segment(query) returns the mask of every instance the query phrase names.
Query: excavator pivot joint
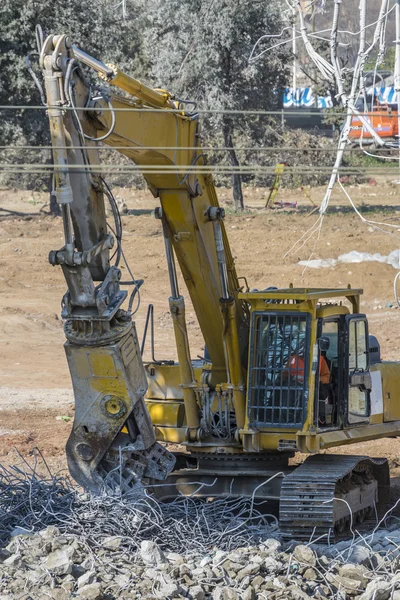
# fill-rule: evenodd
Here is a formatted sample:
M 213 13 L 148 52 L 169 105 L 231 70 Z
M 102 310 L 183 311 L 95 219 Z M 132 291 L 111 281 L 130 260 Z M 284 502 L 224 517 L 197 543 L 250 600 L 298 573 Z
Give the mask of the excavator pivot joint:
M 211 206 L 206 210 L 205 215 L 209 221 L 222 221 L 225 217 L 225 211 L 224 209 L 220 207 Z

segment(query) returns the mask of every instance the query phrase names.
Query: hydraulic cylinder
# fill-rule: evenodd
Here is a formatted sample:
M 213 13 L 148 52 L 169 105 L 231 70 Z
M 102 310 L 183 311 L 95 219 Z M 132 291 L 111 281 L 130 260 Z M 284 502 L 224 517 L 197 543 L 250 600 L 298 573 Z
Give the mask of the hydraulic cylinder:
M 220 302 L 221 308 L 225 323 L 224 337 L 225 341 L 228 360 L 228 371 L 233 392 L 233 402 L 235 413 L 237 426 L 238 430 L 243 429 L 245 422 L 246 399 L 241 360 L 240 345 L 237 324 L 236 306 L 233 296 L 226 299 L 221 298 Z
M 182 295 L 177 298 L 170 298 L 169 302 L 171 314 L 173 321 L 174 331 L 179 364 L 184 401 L 189 441 L 195 441 L 200 425 L 199 409 L 195 390 L 197 386 L 195 380 L 190 357 L 190 353 L 188 337 L 186 325 L 184 299 Z

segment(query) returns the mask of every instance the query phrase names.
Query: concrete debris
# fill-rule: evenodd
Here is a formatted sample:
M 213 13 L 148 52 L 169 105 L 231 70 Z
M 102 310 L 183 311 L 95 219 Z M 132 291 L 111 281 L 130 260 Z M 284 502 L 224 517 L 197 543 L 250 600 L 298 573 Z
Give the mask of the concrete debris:
M 13 554 L 11 555 L 3 561 L 3 565 L 8 566 L 12 566 L 16 567 L 20 566 L 22 562 L 21 557 L 19 554 Z
M 366 569 L 360 565 L 349 564 L 345 564 L 339 567 L 339 572 L 340 576 L 348 578 L 359 582 L 360 585 L 365 587 L 368 581 L 365 575 Z
M 56 575 L 64 575 L 72 573 L 73 562 L 70 559 L 68 550 L 56 550 L 48 555 L 44 563 L 45 568 L 53 574 Z
M 278 551 L 281 547 L 281 543 L 279 540 L 275 539 L 266 539 L 260 546 L 260 550 L 269 554 L 273 554 Z
M 166 562 L 165 556 L 161 550 L 155 542 L 151 541 L 142 541 L 140 551 L 141 557 L 144 563 L 151 565 L 157 565 Z
M 79 577 L 78 577 L 77 581 L 77 585 L 78 589 L 82 588 L 88 585 L 90 585 L 96 582 L 97 577 L 96 576 L 96 572 L 94 571 L 87 571 Z
M 200 585 L 192 586 L 189 590 L 189 596 L 190 600 L 204 600 L 205 598 L 205 593 L 203 589 Z
M 306 580 L 314 581 L 318 579 L 318 575 L 316 571 L 311 567 L 308 567 L 303 573 L 303 578 Z
M 393 588 L 390 582 L 386 582 L 381 580 L 374 580 L 369 583 L 365 591 L 359 598 L 361 600 L 388 600 L 390 599 Z
M 213 600 L 241 600 L 239 593 L 234 589 L 233 588 L 225 587 L 218 587 L 214 592 L 213 597 L 212 595 Z
M 366 566 L 370 565 L 371 554 L 372 554 L 370 549 L 362 545 L 357 545 L 352 549 L 350 554 L 348 558 L 348 562 L 353 563 L 358 565 L 362 565 Z
M 121 546 L 122 542 L 122 538 L 119 536 L 112 536 L 105 538 L 102 543 L 102 547 L 112 550 L 119 550 Z
M 163 583 L 161 584 L 159 589 L 156 593 L 156 597 L 164 599 L 167 598 L 176 598 L 180 597 L 180 591 L 179 587 L 176 583 L 170 582 L 172 583 Z
M 79 597 L 86 600 L 102 600 L 104 597 L 101 584 L 99 583 L 93 583 L 84 586 L 79 589 L 78 592 Z
M 396 537 L 397 531 L 384 531 L 377 534 L 377 546 L 389 540 L 387 553 L 378 555 L 381 562 L 374 567 L 375 542 L 368 538 L 370 548 L 355 545 L 353 540 L 326 547 L 267 540 L 257 545 L 238 547 L 230 552 L 210 547 L 207 553 L 191 553 L 164 552 L 160 543 L 153 540 L 142 540 L 140 546 L 128 551 L 126 541 L 116 536 L 109 536 L 95 547 L 88 548 L 85 540 L 49 527 L 30 536 L 22 534 L 13 538 L 8 545 L 13 552 L 3 551 L 4 558 L 0 565 L 0 600 L 10 600 L 36 598 L 35 591 L 40 588 L 41 594 L 38 598 L 90 600 L 182 599 L 193 600 L 261 600 L 265 598 L 295 600 L 323 600 L 327 599 L 366 600 L 400 600 L 400 574 L 396 574 L 400 557 L 396 544 L 390 545 L 390 536 Z
M 242 594 L 242 600 L 256 600 L 256 593 L 253 586 L 251 585 L 249 585 L 244 591 Z
M 314 553 L 310 547 L 303 545 L 297 545 L 294 551 L 294 556 L 296 560 L 300 563 L 309 565 L 314 566 L 316 565 L 316 558 Z

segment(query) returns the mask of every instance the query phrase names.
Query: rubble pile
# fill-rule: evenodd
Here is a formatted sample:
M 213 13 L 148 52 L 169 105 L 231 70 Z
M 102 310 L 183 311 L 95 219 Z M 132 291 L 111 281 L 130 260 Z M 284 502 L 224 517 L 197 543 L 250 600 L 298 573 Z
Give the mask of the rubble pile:
M 142 541 L 138 551 L 130 553 L 124 549 L 123 540 L 120 536 L 106 537 L 96 549 L 77 536 L 63 533 L 55 526 L 51 526 L 33 535 L 21 534 L 13 538 L 0 552 L 0 599 L 5 600 L 53 599 L 60 600 L 75 598 L 88 600 L 115 599 L 163 599 L 186 598 L 194 600 L 241 600 L 272 599 L 302 600 L 328 598 L 370 600 L 400 600 L 400 574 L 398 570 L 400 531 L 382 531 L 372 547 L 357 545 L 340 554 L 335 546 L 316 550 L 304 544 L 288 548 L 277 539 L 269 538 L 254 546 L 244 546 L 229 552 L 215 548 L 205 554 L 166 552 L 153 540 Z M 375 551 L 373 546 L 380 546 L 383 550 Z
M 169 504 L 162 504 L 146 496 L 133 503 L 117 498 L 92 498 L 73 489 L 67 481 L 55 478 L 40 479 L 34 469 L 29 475 L 19 469 L 0 470 L 0 600 L 63 600 L 74 598 L 85 600 L 143 599 L 242 600 L 298 600 L 319 599 L 400 600 L 400 531 L 396 522 L 364 534 L 354 533 L 351 539 L 336 544 L 298 543 L 282 539 L 274 517 L 262 515 L 251 500 L 229 499 L 211 502 L 201 502 L 192 498 L 182 498 Z

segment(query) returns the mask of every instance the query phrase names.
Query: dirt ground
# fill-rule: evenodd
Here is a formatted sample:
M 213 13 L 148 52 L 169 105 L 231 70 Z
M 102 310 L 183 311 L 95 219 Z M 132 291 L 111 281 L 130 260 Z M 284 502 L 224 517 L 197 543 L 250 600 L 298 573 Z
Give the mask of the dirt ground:
M 60 302 L 66 288 L 61 269 L 50 267 L 47 253 L 62 246 L 62 219 L 46 216 L 41 209 L 48 199 L 46 194 L 0 189 L 0 464 L 16 463 L 16 450 L 28 457 L 35 445 L 43 451 L 52 468 L 65 468 L 64 445 L 70 429 L 70 421 L 60 418 L 73 416 L 73 401 L 68 370 L 63 348 L 64 336 L 60 317 Z M 271 285 L 286 286 L 291 282 L 296 286 L 342 287 L 350 283 L 365 290 L 361 309 L 369 316 L 370 330 L 380 341 L 384 358 L 400 360 L 399 313 L 394 305 L 393 280 L 396 272 L 391 266 L 374 262 L 340 265 L 326 269 L 305 269 L 297 261 L 311 258 L 335 258 L 342 253 L 355 250 L 386 255 L 399 248 L 400 226 L 400 186 L 394 182 L 377 185 L 351 186 L 348 190 L 365 218 L 391 225 L 390 235 L 362 221 L 339 191 L 335 192 L 318 241 L 289 252 L 292 246 L 315 222 L 317 214 L 309 215 L 313 205 L 303 190 L 280 190 L 277 200 L 299 203 L 296 209 L 264 210 L 266 190 L 248 188 L 245 192 L 246 211 L 240 217 L 228 209 L 225 221 L 239 276 L 245 275 L 251 288 L 261 289 Z M 117 196 L 126 203 L 129 213 L 123 216 L 124 250 L 135 276 L 145 280 L 141 295 L 141 305 L 135 319 L 141 337 L 148 303 L 154 303 L 156 326 L 156 357 L 174 358 L 172 327 L 168 310 L 169 283 L 160 226 L 151 213 L 158 204 L 146 191 L 116 189 Z M 343 452 L 390 457 L 394 475 L 400 474 L 400 440 L 382 440 L 348 447 Z M 187 317 L 193 357 L 201 351 L 203 341 L 188 299 Z M 222 188 L 219 192 L 221 204 L 230 209 L 230 191 Z M 316 188 L 310 191 L 313 202 L 321 202 L 324 190 Z

